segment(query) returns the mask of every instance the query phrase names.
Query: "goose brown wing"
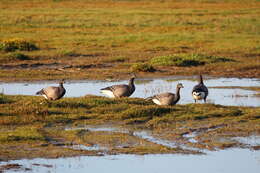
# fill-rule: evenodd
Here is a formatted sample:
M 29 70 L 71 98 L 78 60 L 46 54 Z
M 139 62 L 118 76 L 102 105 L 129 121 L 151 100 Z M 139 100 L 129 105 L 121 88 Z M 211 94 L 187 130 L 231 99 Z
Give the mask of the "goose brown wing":
M 43 91 L 47 96 L 48 98 L 52 98 L 52 99 L 56 98 L 58 93 L 59 93 L 59 87 L 49 86 L 51 87 L 44 88 Z
M 114 85 L 100 89 L 103 90 L 109 90 L 113 92 L 116 90 L 123 90 L 128 88 L 128 85 Z
M 154 96 L 153 98 L 155 98 L 159 100 L 165 99 L 168 98 L 174 98 L 175 96 L 175 94 L 171 93 L 167 93 L 169 92 L 165 93 L 162 93 Z

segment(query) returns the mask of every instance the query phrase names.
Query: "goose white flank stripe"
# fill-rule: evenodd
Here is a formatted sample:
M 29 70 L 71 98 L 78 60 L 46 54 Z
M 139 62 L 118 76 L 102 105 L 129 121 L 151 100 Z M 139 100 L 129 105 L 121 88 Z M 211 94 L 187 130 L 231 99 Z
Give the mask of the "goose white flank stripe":
M 161 105 L 161 102 L 157 99 L 155 98 L 151 100 L 153 101 L 153 102 L 158 105 Z
M 116 98 L 115 97 L 112 91 L 108 90 L 101 90 L 101 93 L 108 96 L 112 98 Z

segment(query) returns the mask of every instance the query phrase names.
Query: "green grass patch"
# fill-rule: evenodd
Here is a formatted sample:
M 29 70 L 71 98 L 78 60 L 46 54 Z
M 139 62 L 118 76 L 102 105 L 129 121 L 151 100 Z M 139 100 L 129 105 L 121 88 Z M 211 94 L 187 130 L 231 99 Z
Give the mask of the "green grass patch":
M 38 129 L 37 127 L 25 126 L 23 127 L 18 127 L 13 130 L 7 131 L 9 132 L 1 133 L 0 136 L 0 142 L 6 142 L 23 141 L 31 141 L 33 140 L 40 141 L 38 140 L 43 141 L 45 140 L 44 136 L 40 133 L 39 134 Z
M 0 104 L 4 104 L 9 103 L 11 102 L 10 98 L 2 93 L 0 93 Z
M 164 107 L 150 106 L 134 106 L 130 108 L 123 112 L 122 113 L 120 116 L 122 119 L 137 118 L 144 117 L 148 117 L 152 118 L 156 116 L 162 116 L 166 113 L 168 113 L 172 111 L 172 109 L 168 107 Z
M 170 106 L 157 106 L 150 102 L 143 99 L 135 98 L 111 99 L 105 97 L 89 96 L 77 98 L 64 98 L 57 101 L 40 104 L 44 99 L 40 97 L 24 96 L 7 96 L 2 94 L 0 97 L 1 104 L 0 105 L 0 112 L 2 115 L 0 121 L 0 125 L 21 124 L 45 123 L 66 123 L 84 119 L 104 121 L 118 121 L 119 119 L 129 123 L 134 121 L 145 124 L 147 123 L 151 125 L 150 119 L 155 125 L 159 122 L 165 122 L 169 119 L 169 122 L 176 121 L 201 120 L 215 118 L 233 117 L 234 119 L 242 117 L 248 113 L 246 108 L 240 107 L 225 106 L 210 104 L 193 104 Z M 251 117 L 254 111 L 260 111 L 255 108 L 253 112 L 249 112 Z M 12 99 L 12 102 L 8 101 Z
M 232 59 L 221 57 L 204 55 L 202 54 L 176 54 L 172 55 L 162 56 L 155 57 L 150 60 L 150 62 L 152 65 L 161 66 L 178 66 L 183 67 L 196 66 L 208 64 L 212 63 L 225 62 L 233 61 Z
M 15 52 L 7 54 L 6 59 L 11 60 L 30 60 L 31 58 L 29 56 L 19 52 Z
M 105 62 L 113 63 L 116 62 L 124 62 L 129 59 L 123 56 L 116 56 L 114 57 L 108 57 L 102 61 Z
M 72 57 L 79 56 L 81 55 L 75 52 L 77 51 L 73 50 L 66 50 L 62 49 L 64 50 L 59 50 L 58 53 L 59 58 L 60 57 L 65 57 L 67 56 Z
M 15 38 L 16 39 L 2 40 L 0 43 L 0 50 L 2 50 L 6 52 L 10 52 L 18 50 L 23 51 L 29 51 L 38 50 L 38 48 L 34 43 L 23 39 L 19 39 Z
M 146 63 L 136 63 L 131 66 L 131 71 L 134 72 L 153 72 L 157 70 L 153 67 L 153 65 Z

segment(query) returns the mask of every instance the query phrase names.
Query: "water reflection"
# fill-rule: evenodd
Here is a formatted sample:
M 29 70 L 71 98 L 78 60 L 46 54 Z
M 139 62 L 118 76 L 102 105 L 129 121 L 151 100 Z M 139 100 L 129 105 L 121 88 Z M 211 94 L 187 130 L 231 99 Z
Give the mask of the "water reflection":
M 198 83 L 190 78 L 182 79 L 179 76 L 174 78 L 152 79 L 136 79 L 136 90 L 131 97 L 139 97 L 144 98 L 158 93 L 165 92 L 175 92 L 175 88 L 178 82 L 180 82 L 185 86 L 181 91 L 181 99 L 178 104 L 182 104 L 193 103 L 194 101 L 191 95 L 192 87 Z M 258 92 L 248 90 L 240 89 L 225 89 L 209 88 L 209 92 L 208 101 L 212 103 L 225 105 L 244 106 L 260 106 L 260 97 L 253 96 Z M 76 97 L 83 96 L 87 94 L 90 94 L 102 96 L 100 92 L 100 88 L 112 85 L 117 84 L 127 83 L 129 81 L 123 81 L 112 82 L 102 81 L 68 81 L 65 85 L 67 92 L 65 97 Z M 53 82 L 44 82 L 36 83 L 0 83 L 0 93 L 1 89 L 5 94 L 10 94 L 35 95 L 35 92 L 45 87 L 52 85 L 58 85 Z M 204 82 L 208 87 L 225 86 L 231 86 L 254 87 L 260 87 L 260 83 L 258 79 L 252 79 L 244 78 L 240 79 L 236 78 L 209 78 L 204 80 Z
M 98 156 L 84 156 L 68 158 L 48 159 L 39 159 L 10 161 L 9 163 L 17 163 L 22 165 L 27 168 L 31 168 L 33 172 L 45 173 L 46 172 L 80 173 L 84 172 L 99 173 L 111 172 L 116 173 L 132 173 L 133 171 L 137 173 L 170 173 L 174 172 L 183 173 L 222 173 L 228 173 L 232 172 L 241 173 L 247 172 L 254 173 L 258 173 L 260 169 L 260 151 L 251 151 L 247 149 L 229 149 L 213 152 L 208 152 L 207 155 L 179 155 L 167 154 L 136 156 L 138 155 L 113 155 L 97 157 Z M 37 165 L 52 165 L 52 167 L 39 166 Z M 0 165 L 6 164 L 4 161 Z M 29 172 L 20 170 L 19 172 Z M 8 173 L 15 172 L 10 170 Z

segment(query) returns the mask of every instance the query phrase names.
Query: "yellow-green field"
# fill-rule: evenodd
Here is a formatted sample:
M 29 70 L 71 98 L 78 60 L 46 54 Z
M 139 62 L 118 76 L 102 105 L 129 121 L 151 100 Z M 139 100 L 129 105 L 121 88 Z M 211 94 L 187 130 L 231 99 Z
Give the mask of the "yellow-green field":
M 0 80 L 26 80 L 57 79 L 63 77 L 71 79 L 118 78 L 125 78 L 129 72 L 136 71 L 140 77 L 149 76 L 176 75 L 194 75 L 200 73 L 218 76 L 260 77 L 260 0 L 218 0 L 188 0 L 184 1 L 158 0 L 76 0 L 0 0 L 0 41 L 2 45 L 2 50 L 0 56 Z M 17 49 L 11 52 L 3 50 L 3 44 L 14 39 L 23 40 L 36 46 L 38 50 L 26 51 Z M 169 62 L 169 57 L 180 57 L 180 63 Z M 154 63 L 158 59 L 167 63 Z M 219 60 L 210 61 L 212 57 Z

